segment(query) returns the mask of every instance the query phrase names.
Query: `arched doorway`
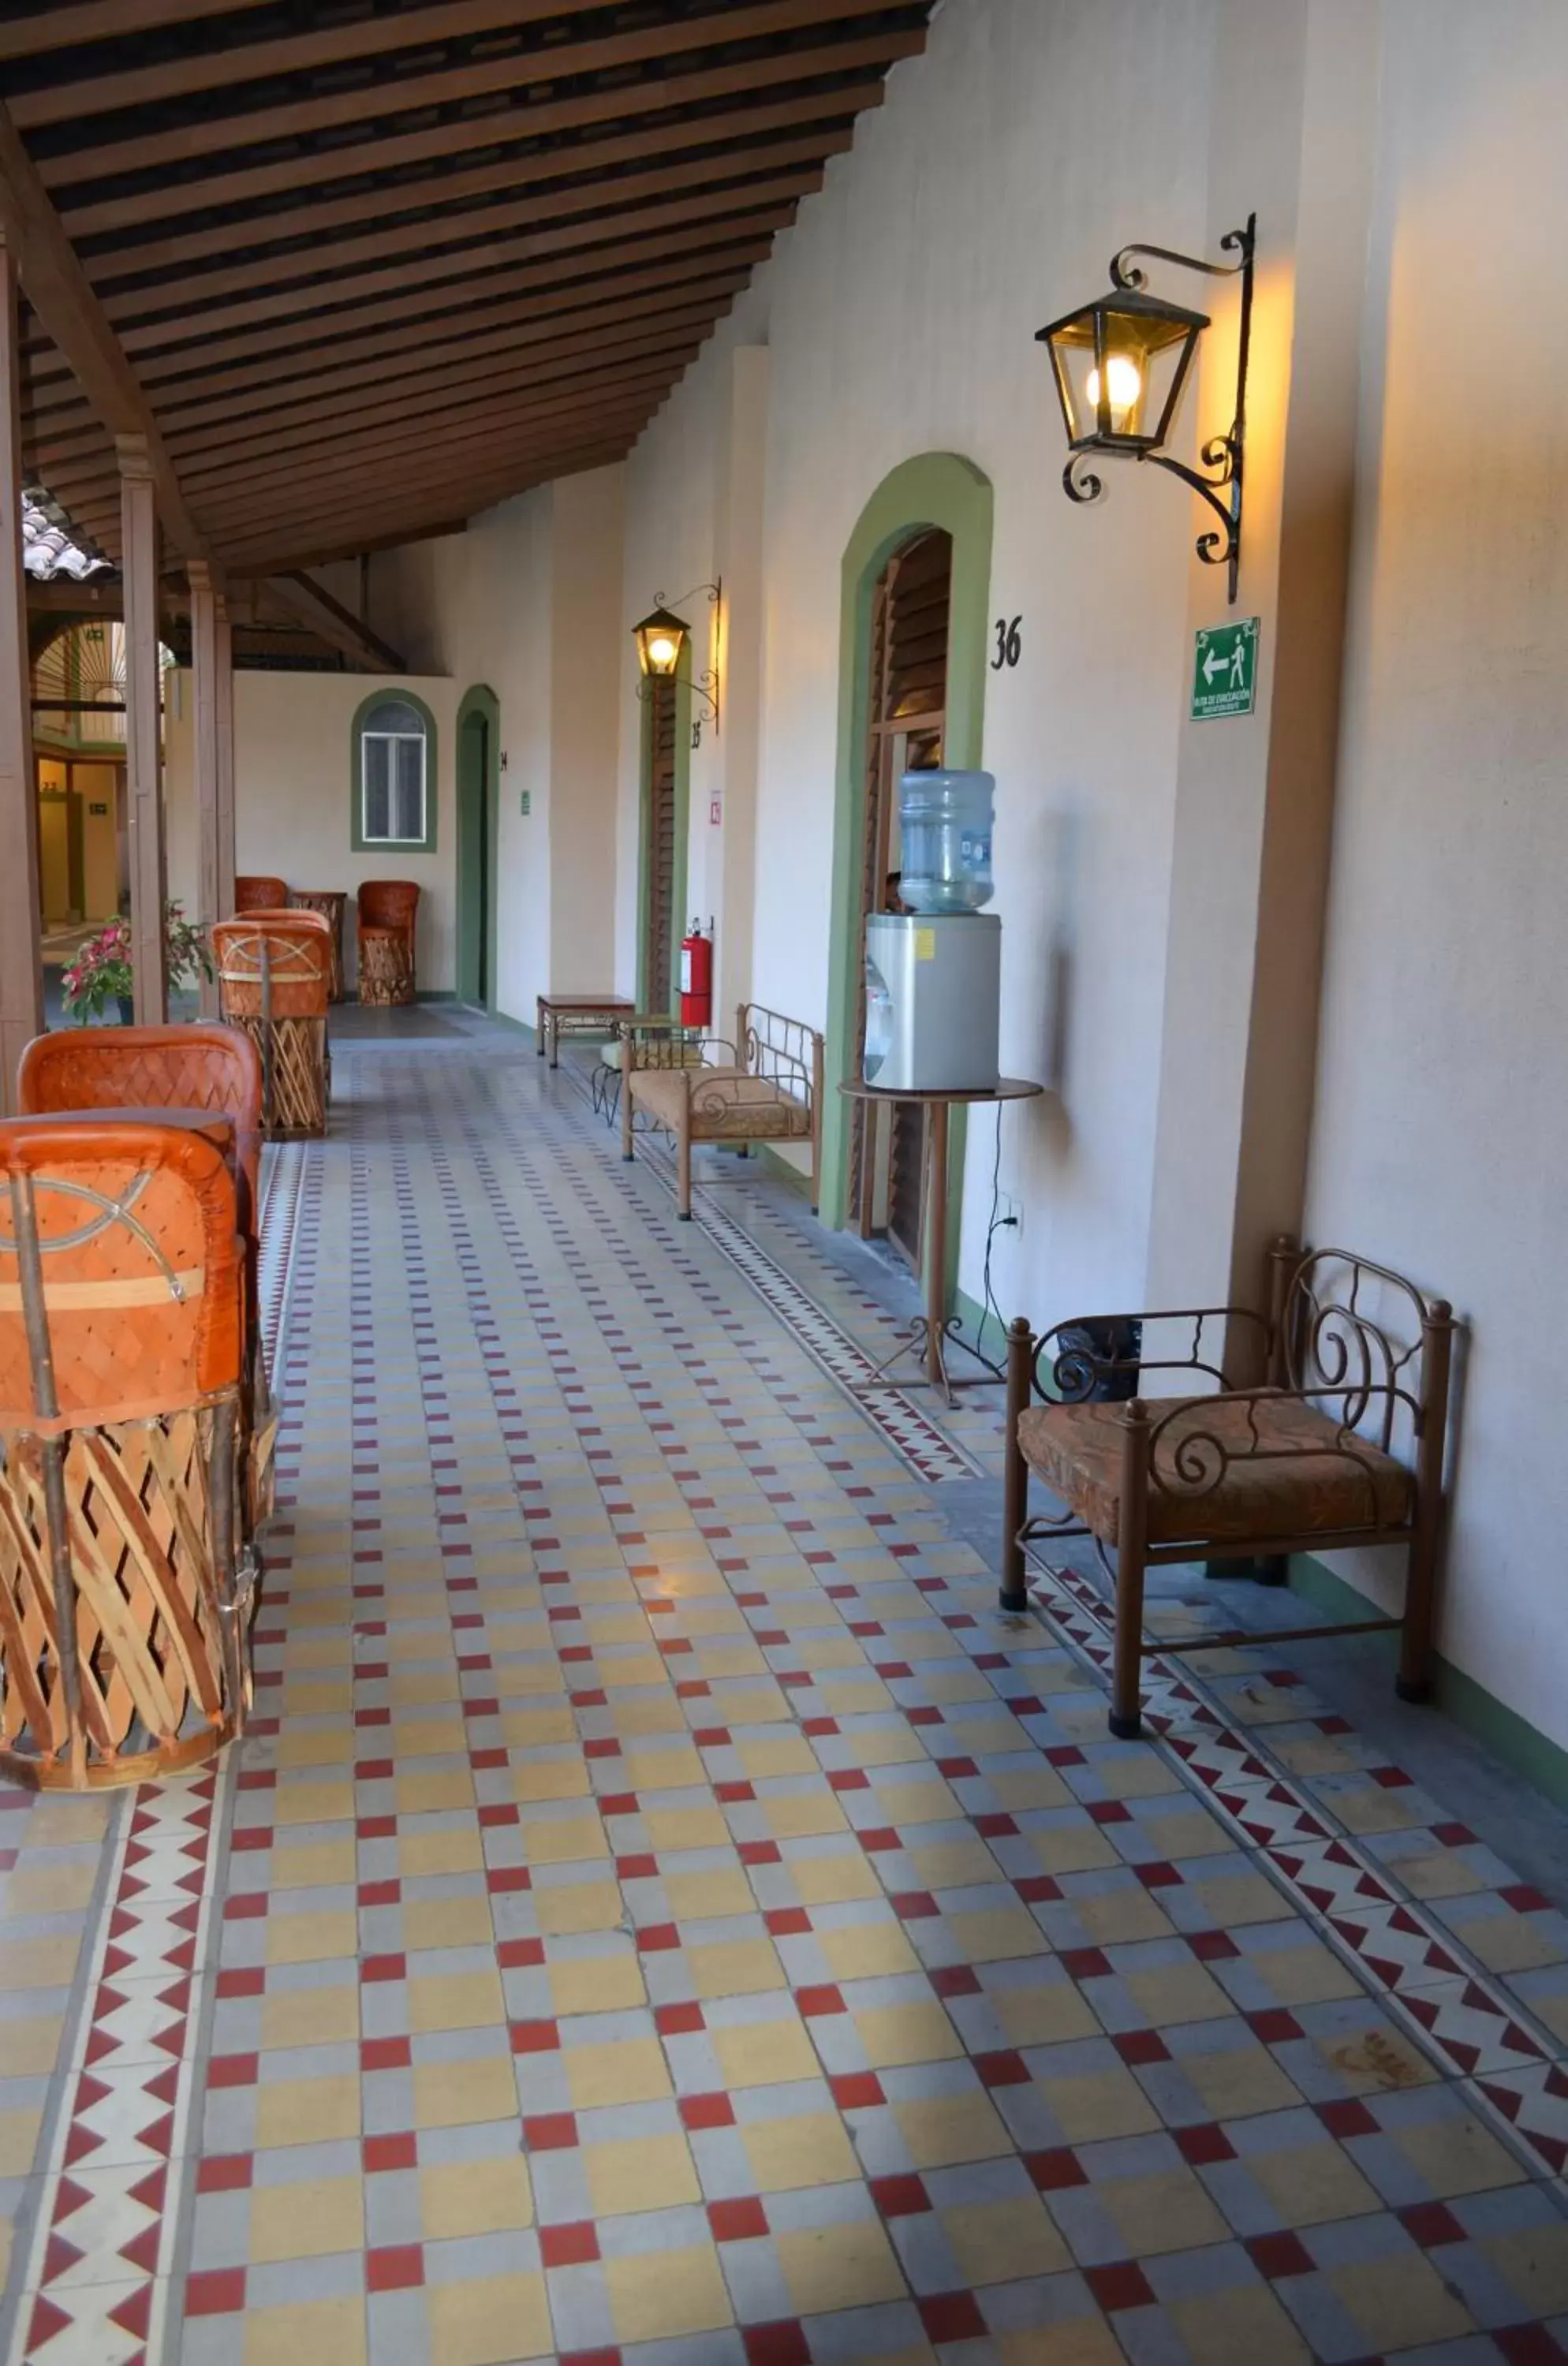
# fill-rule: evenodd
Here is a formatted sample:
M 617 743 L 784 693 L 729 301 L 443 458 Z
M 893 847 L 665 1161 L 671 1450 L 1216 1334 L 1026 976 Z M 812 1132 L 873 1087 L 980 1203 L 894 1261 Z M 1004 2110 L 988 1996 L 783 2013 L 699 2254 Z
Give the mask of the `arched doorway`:
M 496 1008 L 495 966 L 499 825 L 499 704 L 491 689 L 481 685 L 470 689 L 460 704 L 457 721 L 457 1000 L 491 1013 Z
M 957 769 L 981 764 L 992 531 L 992 487 L 982 472 L 956 454 L 927 454 L 905 462 L 890 473 L 867 502 L 843 556 L 841 570 L 840 701 L 825 1094 L 822 1209 L 825 1220 L 840 1225 L 859 1221 L 859 1203 L 852 1195 L 852 1127 L 838 1082 L 858 1072 L 862 1032 L 868 840 L 874 743 L 878 737 L 891 740 L 885 759 L 889 774 L 897 752 L 898 730 L 873 732 L 873 721 L 900 723 L 920 756 L 921 734 L 908 727 L 928 710 L 909 707 L 901 718 L 876 710 L 874 632 L 892 563 L 902 556 L 910 569 L 910 592 L 918 588 L 917 570 L 947 571 L 946 657 L 942 681 L 941 760 Z M 949 1179 L 949 1288 L 955 1277 L 964 1167 L 964 1130 L 961 1108 L 952 1115 Z M 911 689 L 929 696 L 933 683 L 919 684 L 911 658 Z M 912 602 L 908 622 L 921 621 Z

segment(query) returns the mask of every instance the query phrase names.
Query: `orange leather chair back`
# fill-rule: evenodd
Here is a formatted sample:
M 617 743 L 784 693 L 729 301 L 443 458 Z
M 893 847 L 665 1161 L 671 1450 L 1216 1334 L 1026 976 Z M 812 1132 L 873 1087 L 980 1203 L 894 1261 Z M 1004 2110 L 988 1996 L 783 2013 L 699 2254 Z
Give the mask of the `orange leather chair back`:
M 251 1039 L 236 1028 L 204 1024 L 139 1028 L 73 1028 L 38 1037 L 24 1051 L 18 1072 L 18 1110 L 26 1116 L 77 1110 L 174 1108 L 209 1110 L 233 1121 L 239 1186 L 239 1230 L 254 1244 L 258 1214 L 263 1074 L 259 1053 Z
M 263 945 L 267 946 L 271 971 L 271 1006 L 273 1018 L 325 1017 L 329 1002 L 332 945 L 330 927 L 314 912 L 261 910 L 214 924 L 212 941 L 225 1018 L 256 1018 L 262 1014 Z
M 236 914 L 245 914 L 260 909 L 276 909 L 287 907 L 288 899 L 288 884 L 283 879 L 270 874 L 236 875 L 234 885 Z
M 406 933 L 412 948 L 421 888 L 414 883 L 397 881 L 366 881 L 358 890 L 358 925 L 362 929 L 383 929 Z
M 0 1121 L 0 1426 L 39 1434 L 136 1420 L 186 1407 L 239 1384 L 243 1340 L 242 1249 L 236 1232 L 235 1185 L 221 1151 L 197 1132 L 144 1122 L 77 1124 L 48 1117 Z M 52 1416 L 39 1402 L 37 1369 L 29 1347 L 18 1248 L 17 1198 L 31 1190 L 57 1409 Z

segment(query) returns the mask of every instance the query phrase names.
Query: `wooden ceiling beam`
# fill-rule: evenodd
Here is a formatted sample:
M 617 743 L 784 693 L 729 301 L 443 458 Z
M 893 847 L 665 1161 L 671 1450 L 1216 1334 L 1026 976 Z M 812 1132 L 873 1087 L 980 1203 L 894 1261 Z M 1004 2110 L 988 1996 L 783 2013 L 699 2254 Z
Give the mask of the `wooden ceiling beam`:
M 156 287 L 105 304 L 129 354 L 140 353 L 175 341 L 221 334 L 442 280 L 458 267 L 470 276 L 487 265 L 574 250 L 626 232 L 629 224 L 639 237 L 655 235 L 655 225 L 758 204 L 786 171 L 795 176 L 797 196 L 820 186 L 827 157 L 849 149 L 852 134 L 848 125 L 769 144 L 756 152 L 681 163 L 641 174 L 522 199 L 409 227 L 397 246 L 386 242 L 374 267 L 344 272 L 322 253 L 303 253 L 268 270 L 266 292 L 221 303 L 204 300 L 217 292 L 202 279 Z M 541 227 L 560 216 L 575 217 L 553 229 Z
M 518 261 L 479 249 L 473 269 L 380 295 L 376 300 L 330 302 L 293 319 L 225 337 L 197 335 L 139 361 L 140 376 L 149 389 L 197 374 L 204 382 L 214 370 L 256 363 L 269 368 L 287 352 L 307 366 L 327 353 L 348 353 L 368 332 L 417 321 L 421 334 L 447 329 L 446 315 L 462 311 L 482 327 L 502 303 L 531 291 L 554 289 L 556 299 L 580 303 L 586 290 L 605 286 L 614 276 L 684 256 L 689 270 L 708 254 L 712 270 L 728 251 L 766 242 L 792 220 L 799 198 L 820 185 L 821 174 L 803 172 L 781 176 L 759 188 L 757 209 L 735 216 L 720 199 L 653 209 L 656 224 L 633 239 L 603 229 L 595 243 L 520 241 Z
M 138 318 L 161 291 L 156 285 L 122 287 L 127 278 L 171 273 L 184 299 L 228 297 L 274 283 L 293 270 L 342 269 L 391 256 L 484 222 L 473 201 L 501 192 L 516 198 L 521 220 L 571 209 L 592 196 L 591 175 L 604 175 L 615 194 L 626 186 L 615 168 L 673 151 L 682 152 L 671 172 L 719 175 L 731 154 L 739 164 L 773 155 L 773 143 L 740 144 L 804 122 L 816 125 L 808 144 L 826 156 L 851 141 L 855 117 L 883 103 L 883 82 L 869 80 L 829 94 L 811 93 L 773 104 L 747 104 L 718 116 L 652 125 L 618 136 L 574 143 L 538 154 L 512 154 L 502 162 L 302 204 L 284 214 L 255 214 L 247 224 L 245 259 L 231 262 L 237 238 L 232 222 L 90 256 L 93 278 L 111 320 Z M 583 178 L 583 187 L 540 195 L 551 180 Z M 367 221 L 376 228 L 333 240 L 327 233 Z M 396 219 L 431 208 L 445 209 L 432 219 Z M 209 271 L 190 268 L 210 255 L 225 259 Z M 307 242 L 286 254 L 262 251 L 292 241 Z
M 260 537 L 254 546 L 237 544 L 229 558 L 231 571 L 241 576 L 275 575 L 282 569 L 322 565 L 377 547 L 392 547 L 465 527 L 469 518 L 555 478 L 610 464 L 625 456 L 626 444 L 622 441 L 559 452 L 548 467 L 526 468 L 491 483 L 475 483 L 467 489 L 474 507 L 460 507 L 451 490 L 410 511 L 406 495 L 389 512 L 384 505 L 333 523 L 337 538 L 302 544 L 299 537 L 309 530 L 304 525 L 291 541 Z
M 627 337 L 597 344 L 592 353 L 572 353 L 537 362 L 526 357 L 523 366 L 502 355 L 480 370 L 437 369 L 416 380 L 398 381 L 385 400 L 368 400 L 352 413 L 358 433 L 385 433 L 418 417 L 426 406 L 443 405 L 462 395 L 487 401 L 505 397 L 519 400 L 599 376 L 612 368 L 663 366 L 671 383 L 698 350 L 711 325 L 705 314 L 697 321 L 673 330 L 644 323 Z M 250 428 L 240 445 L 226 427 L 207 431 L 175 445 L 183 469 L 217 460 L 226 467 L 276 452 L 308 451 L 319 437 L 335 435 L 344 424 L 341 404 L 332 400 L 316 400 L 274 415 L 265 433 Z
M 407 416 L 370 434 L 355 422 L 316 439 L 288 438 L 265 456 L 255 456 L 248 447 L 185 472 L 187 483 L 208 507 L 236 487 L 245 490 L 280 481 L 320 483 L 321 470 L 330 470 L 335 486 L 339 466 L 362 455 L 371 444 L 379 455 L 417 455 L 435 439 L 473 429 L 501 430 L 520 420 L 568 414 L 613 392 L 650 394 L 669 389 L 669 363 L 660 356 L 639 369 L 581 373 L 520 401 L 516 397 L 466 398 L 423 408 L 418 417 Z
M 20 18 L 0 23 L 0 60 L 10 60 L 58 49 L 73 49 L 102 39 L 118 38 L 213 15 L 215 0 L 45 0 L 45 5 Z M 220 0 L 224 15 L 266 4 L 266 0 Z
M 347 130 L 368 149 L 389 118 L 456 106 L 511 91 L 525 91 L 681 55 L 866 15 L 864 0 L 750 0 L 750 6 L 722 2 L 709 12 L 549 47 L 531 48 L 382 83 L 371 101 L 363 84 L 305 96 L 234 115 L 212 106 L 151 131 L 97 140 L 46 156 L 39 168 L 45 186 L 61 190 L 146 171 L 166 172 L 172 166 L 284 141 L 292 142 Z M 331 162 L 339 168 L 353 148 L 333 148 Z
M 347 654 L 370 671 L 403 674 L 409 670 L 402 655 L 373 632 L 322 587 L 299 572 L 268 578 L 267 588 L 270 597 L 319 638 Z
M 547 136 L 562 130 L 734 96 L 749 89 L 765 89 L 869 69 L 880 75 L 892 62 L 921 53 L 926 33 L 919 29 L 829 42 L 788 56 L 763 55 L 661 80 L 619 84 L 513 108 L 508 115 L 481 118 L 465 118 L 378 140 L 370 152 L 355 148 L 298 153 L 192 182 L 171 178 L 138 191 L 61 205 L 73 239 L 128 231 L 142 223 L 244 205 L 288 190 L 325 187 L 374 171 L 379 175 L 466 151 Z M 220 251 L 235 242 L 231 221 L 216 240 Z M 374 193 L 373 216 L 387 195 L 384 182 Z
M 224 417 L 232 422 L 264 418 L 271 401 L 280 405 L 311 393 L 329 392 L 344 398 L 360 387 L 383 384 L 400 350 L 411 366 L 481 360 L 500 351 L 582 351 L 616 328 L 658 314 L 684 322 L 701 310 L 716 319 L 720 304 L 745 284 L 750 265 L 684 285 L 677 295 L 666 288 L 565 313 L 553 312 L 491 327 L 475 336 L 447 338 L 411 353 L 404 339 L 366 340 L 355 362 L 304 376 L 285 377 L 269 388 L 258 388 L 241 373 L 234 389 L 208 384 L 187 400 L 170 389 L 162 414 L 172 431 Z
M 19 96 L 11 109 L 19 130 L 39 128 L 314 70 L 338 67 L 385 52 L 426 48 L 494 30 L 587 12 L 604 0 L 446 0 L 446 4 L 336 24 L 319 30 L 201 51 L 128 71 L 55 83 Z M 211 0 L 202 13 L 216 15 Z
M 166 531 L 186 558 L 202 554 L 204 545 L 150 406 L 4 106 L 0 104 L 0 228 L 14 253 L 28 297 L 109 434 L 145 445 L 160 515 Z
M 365 492 L 406 486 L 411 475 L 423 485 L 432 465 L 474 472 L 519 447 L 534 453 L 579 439 L 579 430 L 590 426 L 607 434 L 628 423 L 640 427 L 662 400 L 658 389 L 622 389 L 550 414 L 430 436 L 423 455 L 370 449 L 356 462 L 335 468 L 332 479 L 333 503 L 346 503 Z M 320 479 L 306 475 L 252 488 L 237 482 L 212 510 L 223 536 L 244 535 L 262 518 L 317 511 L 320 504 Z

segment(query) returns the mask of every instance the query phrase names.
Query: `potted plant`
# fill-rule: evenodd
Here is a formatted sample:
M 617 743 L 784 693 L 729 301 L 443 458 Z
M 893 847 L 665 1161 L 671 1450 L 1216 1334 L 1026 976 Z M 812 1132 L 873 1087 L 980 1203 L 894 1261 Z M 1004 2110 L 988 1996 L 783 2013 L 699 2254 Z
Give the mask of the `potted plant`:
M 74 963 L 62 973 L 63 1003 L 66 1013 L 83 1024 L 101 1020 L 110 1002 L 117 1004 L 122 1023 L 130 1024 L 134 1020 L 132 942 L 129 919 L 119 916 L 83 946 Z M 168 983 L 175 989 L 213 974 L 204 930 L 185 918 L 182 905 L 175 899 L 165 905 L 164 934 Z

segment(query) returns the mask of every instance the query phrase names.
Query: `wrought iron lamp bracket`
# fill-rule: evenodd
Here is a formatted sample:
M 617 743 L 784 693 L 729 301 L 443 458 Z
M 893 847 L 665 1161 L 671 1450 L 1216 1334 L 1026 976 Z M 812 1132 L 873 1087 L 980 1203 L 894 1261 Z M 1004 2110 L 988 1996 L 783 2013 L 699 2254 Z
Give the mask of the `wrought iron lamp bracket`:
M 1221 524 L 1197 537 L 1196 551 L 1202 563 L 1227 567 L 1229 603 L 1236 601 L 1242 530 L 1247 377 L 1248 368 L 1256 241 L 1256 214 L 1243 227 L 1227 231 L 1220 240 L 1221 249 L 1237 259 L 1221 264 L 1153 245 L 1132 244 L 1119 251 L 1109 268 L 1112 287 L 1134 293 L 1147 287 L 1147 276 L 1134 257 L 1157 260 L 1213 277 L 1238 276 L 1241 280 L 1235 401 L 1231 430 L 1204 443 L 1199 455 L 1207 476 L 1156 449 L 1139 450 L 1137 459 L 1156 465 L 1182 480 L 1213 508 Z M 1071 456 L 1064 472 L 1064 488 L 1071 501 L 1081 503 L 1094 501 L 1104 491 L 1103 482 L 1088 464 L 1092 455 L 1080 452 Z
M 706 702 L 716 738 L 719 734 L 721 718 L 719 670 L 716 663 L 695 674 L 687 673 L 687 687 L 692 696 Z M 694 586 L 671 602 L 661 591 L 656 595 L 655 608 L 677 610 L 686 602 L 702 594 L 716 612 L 716 626 L 722 623 L 722 575 L 712 581 Z M 709 716 L 698 714 L 691 724 L 691 746 L 694 751 L 700 747 L 703 728 Z M 637 696 L 642 700 L 651 695 L 646 680 L 637 683 Z

